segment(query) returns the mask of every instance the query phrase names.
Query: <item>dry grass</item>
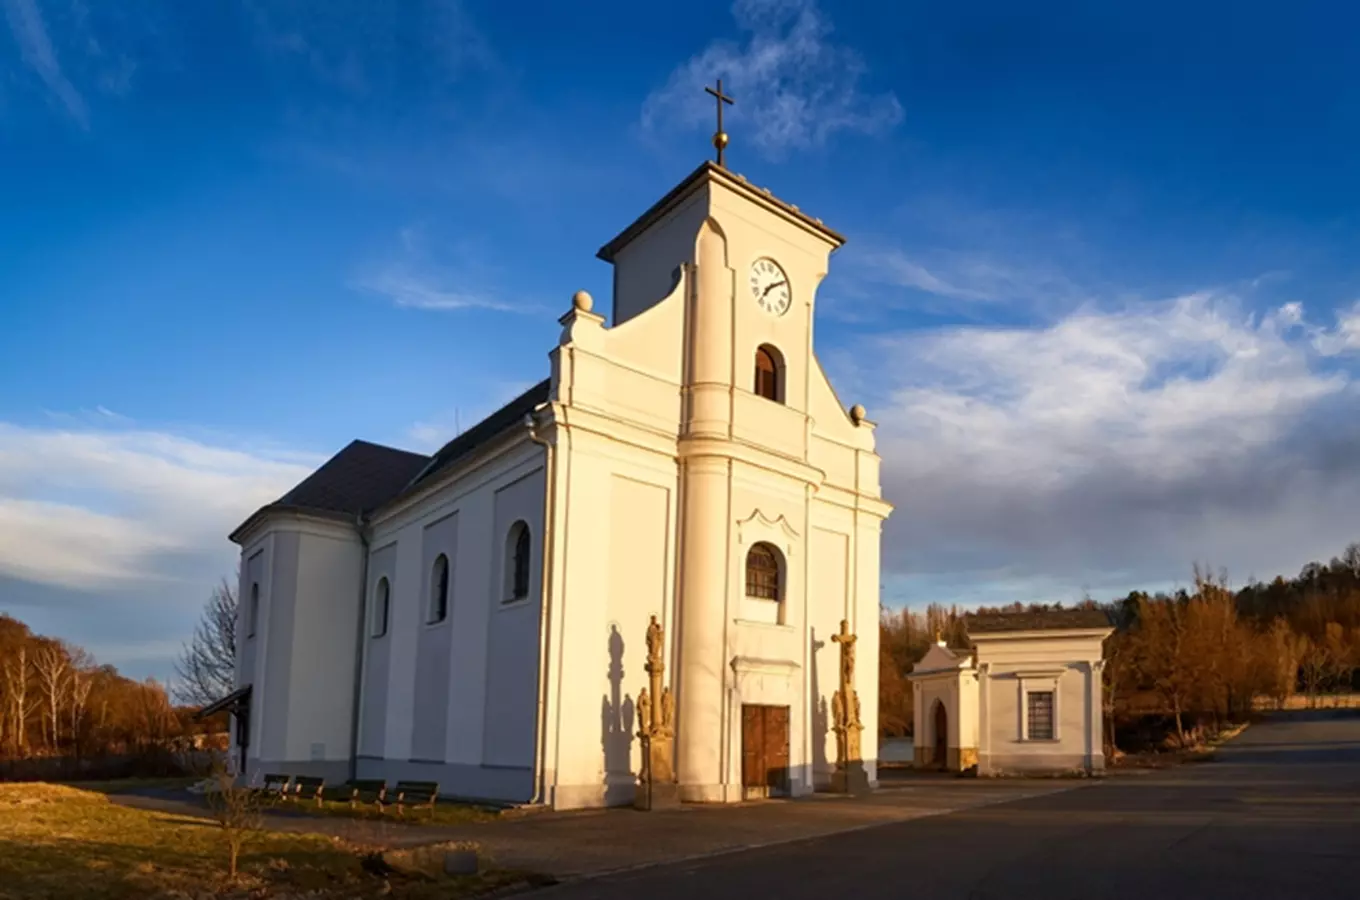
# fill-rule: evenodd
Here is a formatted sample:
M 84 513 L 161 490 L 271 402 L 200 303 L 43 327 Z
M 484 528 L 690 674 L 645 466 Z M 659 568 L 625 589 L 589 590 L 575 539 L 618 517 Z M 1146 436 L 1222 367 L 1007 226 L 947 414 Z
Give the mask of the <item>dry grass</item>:
M 128 808 L 112 804 L 105 795 L 54 784 L 0 784 L 0 898 L 19 900 L 91 900 L 228 897 L 249 898 L 364 898 L 384 896 L 396 898 L 466 897 L 522 880 L 516 873 L 492 870 L 481 875 L 458 878 L 433 877 L 414 871 L 399 871 L 384 877 L 369 873 L 362 864 L 367 850 L 325 836 L 266 832 L 255 835 L 242 852 L 240 877 L 229 883 L 225 876 L 227 854 L 221 833 L 212 821 Z
M 367 821 L 386 821 L 399 824 L 447 826 L 489 821 L 498 817 L 499 810 L 462 803 L 440 802 L 432 807 L 406 807 L 399 816 L 394 805 L 381 808 L 372 803 L 359 804 L 352 808 L 348 801 L 326 799 L 319 806 L 312 800 L 300 799 L 276 800 L 270 802 L 266 810 L 322 816 L 360 819 Z

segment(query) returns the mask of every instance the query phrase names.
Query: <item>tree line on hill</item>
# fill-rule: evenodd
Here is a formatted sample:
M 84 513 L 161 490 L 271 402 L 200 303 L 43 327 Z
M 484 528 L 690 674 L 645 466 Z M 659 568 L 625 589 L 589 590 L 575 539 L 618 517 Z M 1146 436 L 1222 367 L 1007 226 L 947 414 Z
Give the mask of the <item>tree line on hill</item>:
M 194 719 L 201 692 L 215 689 L 212 677 L 222 672 L 211 665 L 235 649 L 209 645 L 207 638 L 222 619 L 222 610 L 229 607 L 234 625 L 235 601 L 225 583 L 214 592 L 193 641 L 187 645 L 177 668 L 181 670 L 175 695 L 189 705 L 176 705 L 166 685 L 154 679 L 139 681 L 124 676 L 112 665 L 101 665 L 85 649 L 58 639 L 37 634 L 15 617 L 0 613 L 0 776 L 22 777 L 28 773 L 89 773 L 91 761 L 118 759 L 140 771 L 174 768 L 174 754 L 202 743 L 204 735 L 223 730 L 222 721 L 199 722 Z
M 1360 666 L 1360 542 L 1327 563 L 1309 562 L 1296 578 L 1251 583 L 1234 592 L 1225 576 L 1195 566 L 1192 584 L 1168 594 L 1136 591 L 1121 599 L 1100 605 L 1087 598 L 1079 605 L 1106 609 L 1117 631 L 1106 641 L 1104 677 L 1107 743 L 1116 746 L 1116 731 L 1161 717 L 1180 744 L 1199 727 L 1240 720 L 1262 700 L 1283 706 L 1296 693 L 1315 703 L 1320 693 L 1353 691 Z M 939 633 L 952 647 L 969 647 L 962 610 L 933 604 L 922 611 L 884 611 L 880 625 L 880 719 L 885 735 L 908 735 L 912 727 L 912 694 L 907 675 Z M 996 611 L 1019 611 L 1030 607 L 1016 604 Z

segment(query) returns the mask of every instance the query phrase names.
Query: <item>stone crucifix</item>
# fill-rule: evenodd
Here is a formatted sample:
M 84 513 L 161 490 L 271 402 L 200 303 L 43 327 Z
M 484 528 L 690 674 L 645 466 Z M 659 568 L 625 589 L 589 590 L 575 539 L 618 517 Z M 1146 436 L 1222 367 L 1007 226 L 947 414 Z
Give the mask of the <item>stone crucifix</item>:
M 834 730 L 837 736 L 838 761 L 835 781 L 839 790 L 858 791 L 862 780 L 867 783 L 862 765 L 861 734 L 863 729 L 859 696 L 854 687 L 855 645 L 858 639 L 849 629 L 848 621 L 843 619 L 840 624 L 840 631 L 831 638 L 840 646 L 840 687 L 833 697 L 832 706 Z

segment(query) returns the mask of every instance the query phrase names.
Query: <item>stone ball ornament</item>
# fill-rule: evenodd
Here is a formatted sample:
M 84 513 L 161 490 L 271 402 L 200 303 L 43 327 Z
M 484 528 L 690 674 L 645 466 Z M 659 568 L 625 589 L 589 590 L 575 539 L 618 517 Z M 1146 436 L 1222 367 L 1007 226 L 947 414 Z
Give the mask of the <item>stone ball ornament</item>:
M 572 297 L 573 307 L 577 310 L 583 312 L 591 312 L 593 307 L 593 298 L 586 290 L 578 290 Z
M 861 424 L 866 419 L 867 413 L 865 407 L 861 404 L 856 403 L 850 410 L 850 416 L 853 422 L 857 425 Z

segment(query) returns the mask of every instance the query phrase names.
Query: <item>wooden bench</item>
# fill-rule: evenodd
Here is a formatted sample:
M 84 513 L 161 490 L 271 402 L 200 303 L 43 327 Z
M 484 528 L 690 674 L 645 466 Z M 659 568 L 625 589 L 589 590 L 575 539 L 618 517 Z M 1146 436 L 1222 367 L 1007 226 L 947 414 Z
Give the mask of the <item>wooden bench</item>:
M 299 799 L 311 799 L 319 806 L 322 804 L 325 779 L 321 777 L 305 776 L 297 776 L 294 780 L 294 796 Z
M 399 815 L 403 814 L 403 809 L 405 805 L 427 807 L 432 810 L 438 797 L 439 789 L 439 782 L 415 781 L 399 781 L 395 787 L 395 803 Z
M 263 779 L 263 785 L 261 789 L 263 793 L 280 797 L 288 796 L 292 776 L 285 774 L 276 774 L 264 774 Z
M 374 803 L 380 811 L 386 799 L 386 781 L 381 779 L 360 780 L 350 780 L 344 785 L 341 799 L 348 800 L 351 810 L 361 803 Z

